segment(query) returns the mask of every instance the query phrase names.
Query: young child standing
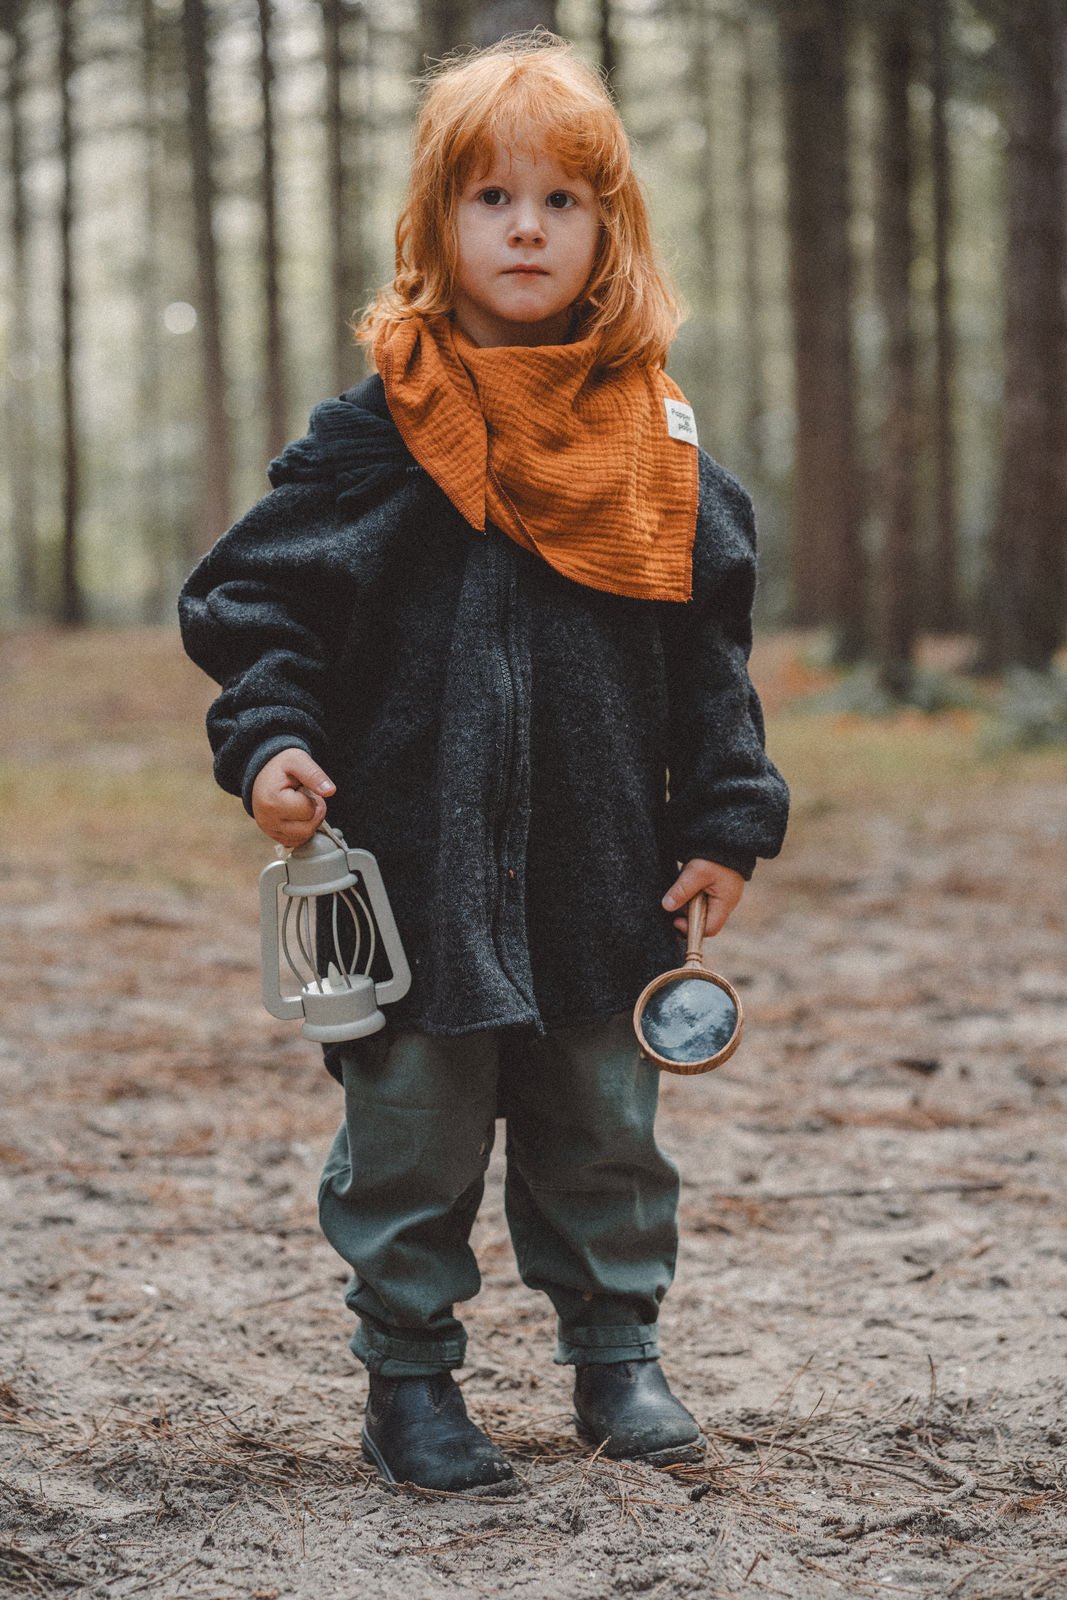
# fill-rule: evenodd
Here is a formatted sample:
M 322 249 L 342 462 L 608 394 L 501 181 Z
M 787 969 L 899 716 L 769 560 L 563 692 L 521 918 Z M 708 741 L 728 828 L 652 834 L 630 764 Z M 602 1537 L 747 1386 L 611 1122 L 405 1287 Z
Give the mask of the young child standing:
M 189 579 L 180 603 L 186 649 L 223 687 L 208 716 L 218 779 L 283 846 L 302 844 L 325 816 L 378 858 L 413 972 L 412 988 L 372 1039 L 327 1048 L 327 1064 L 344 1085 L 345 1115 L 321 1180 L 323 1232 L 354 1270 L 346 1298 L 359 1323 L 351 1345 L 371 1373 L 363 1446 L 385 1479 L 450 1490 L 505 1485 L 513 1468 L 468 1415 L 451 1373 L 464 1360 L 465 1336 L 454 1307 L 478 1292 L 479 1272 L 468 1242 L 499 1115 L 507 1124 L 506 1212 L 522 1279 L 548 1295 L 558 1316 L 557 1361 L 574 1365 L 577 1428 L 608 1455 L 662 1462 L 698 1459 L 705 1441 L 660 1370 L 656 1323 L 676 1258 L 677 1173 L 653 1139 L 658 1072 L 637 1053 L 630 1013 L 642 986 L 676 961 L 687 901 L 705 889 L 712 935 L 735 908 L 758 855 L 774 856 L 784 833 L 788 791 L 764 752 L 762 715 L 746 669 L 755 574 L 753 510 L 742 488 L 697 447 L 693 413 L 663 368 L 678 311 L 655 257 L 624 131 L 602 82 L 560 40 L 538 34 L 446 63 L 427 78 L 417 125 L 411 189 L 397 229 L 397 271 L 358 326 L 377 374 L 312 413 L 310 432 L 270 465 L 271 492 L 220 540 Z

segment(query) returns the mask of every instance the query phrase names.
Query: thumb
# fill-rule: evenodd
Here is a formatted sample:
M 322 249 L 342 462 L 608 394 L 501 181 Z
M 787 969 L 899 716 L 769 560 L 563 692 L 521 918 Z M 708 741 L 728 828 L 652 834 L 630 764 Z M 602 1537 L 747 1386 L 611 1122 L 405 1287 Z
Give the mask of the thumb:
M 296 780 L 297 784 L 319 795 L 329 795 L 335 792 L 336 786 L 320 766 L 305 752 L 295 749 L 289 754 L 286 766 L 288 776 Z

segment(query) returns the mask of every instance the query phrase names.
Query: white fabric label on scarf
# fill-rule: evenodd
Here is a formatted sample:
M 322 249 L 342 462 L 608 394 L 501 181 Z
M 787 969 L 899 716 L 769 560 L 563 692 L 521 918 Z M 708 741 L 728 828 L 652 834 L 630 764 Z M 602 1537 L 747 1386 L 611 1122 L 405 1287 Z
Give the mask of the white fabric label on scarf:
M 667 430 L 670 437 L 696 446 L 698 442 L 695 415 L 692 407 L 687 403 L 670 398 L 664 398 L 667 417 Z

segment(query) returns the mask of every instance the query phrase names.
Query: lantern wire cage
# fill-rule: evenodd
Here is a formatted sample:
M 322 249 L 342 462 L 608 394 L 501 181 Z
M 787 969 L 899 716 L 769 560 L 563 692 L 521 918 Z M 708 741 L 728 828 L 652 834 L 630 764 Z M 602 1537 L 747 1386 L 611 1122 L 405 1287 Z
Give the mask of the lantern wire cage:
M 331 938 L 333 959 L 329 961 L 326 979 L 320 974 L 311 919 L 312 896 L 286 896 L 280 931 L 281 950 L 287 966 L 301 988 L 312 987 L 325 994 L 327 983 L 339 981 L 351 990 L 353 977 L 371 973 L 377 946 L 376 923 L 369 904 L 355 885 L 331 894 Z M 342 905 L 352 934 L 352 954 L 345 957 L 341 935 L 341 911 Z M 346 849 L 343 837 L 325 821 L 319 828 L 342 850 Z M 294 960 L 290 937 L 290 923 L 304 970 Z M 367 956 L 361 966 L 360 956 L 364 941 L 364 925 L 367 931 Z M 293 917 L 294 904 L 298 909 Z

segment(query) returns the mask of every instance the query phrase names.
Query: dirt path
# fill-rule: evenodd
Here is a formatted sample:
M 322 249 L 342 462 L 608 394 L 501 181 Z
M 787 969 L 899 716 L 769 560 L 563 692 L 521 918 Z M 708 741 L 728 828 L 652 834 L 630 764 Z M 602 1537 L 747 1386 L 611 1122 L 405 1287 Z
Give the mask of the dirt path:
M 347 1355 L 342 1268 L 314 1227 L 316 1172 L 339 1113 L 338 1090 L 290 1028 L 258 1011 L 252 881 L 264 854 L 224 800 L 210 800 L 211 841 L 185 799 L 205 778 L 193 713 L 204 691 L 155 636 L 126 636 L 78 699 L 93 644 L 14 642 L 6 655 L 21 752 L 5 788 L 23 819 L 0 864 L 9 979 L 0 1062 L 3 1338 L 0 1365 L 0 1588 L 49 1595 L 409 1600 L 466 1594 L 600 1600 L 616 1596 L 913 1596 L 1008 1600 L 1067 1596 L 1067 1234 L 1063 1153 L 1067 1122 L 1063 762 L 1049 760 L 906 789 L 869 774 L 878 744 L 845 724 L 781 722 L 778 738 L 799 772 L 796 820 L 787 855 L 759 876 L 714 958 L 744 992 L 750 1025 L 742 1052 L 710 1078 L 665 1080 L 660 1131 L 684 1175 L 682 1259 L 664 1317 L 668 1372 L 712 1439 L 708 1465 L 667 1474 L 590 1460 L 571 1434 L 567 1372 L 553 1366 L 547 1306 L 516 1282 L 495 1164 L 477 1235 L 485 1289 L 469 1309 L 468 1404 L 512 1452 L 527 1487 L 500 1503 L 382 1491 L 357 1453 L 363 1377 Z M 134 843 L 104 811 L 118 784 L 138 793 Z M 44 737 L 49 660 L 69 690 Z M 842 769 L 863 756 L 870 791 L 855 804 Z M 782 664 L 771 651 L 763 665 L 772 704 Z

